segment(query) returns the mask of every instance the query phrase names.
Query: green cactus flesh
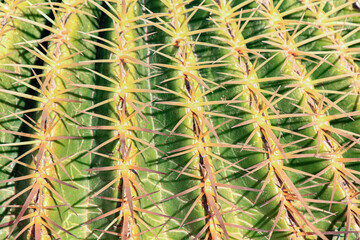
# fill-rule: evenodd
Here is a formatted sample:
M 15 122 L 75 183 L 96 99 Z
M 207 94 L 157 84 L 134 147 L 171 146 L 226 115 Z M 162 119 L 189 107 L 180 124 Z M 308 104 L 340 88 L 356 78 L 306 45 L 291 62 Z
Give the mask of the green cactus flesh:
M 125 0 L 28 0 L 2 0 L 0 4 L 0 239 L 46 240 L 61 239 L 213 239 L 304 239 L 360 239 L 360 55 L 360 0 L 151 0 L 147 1 Z

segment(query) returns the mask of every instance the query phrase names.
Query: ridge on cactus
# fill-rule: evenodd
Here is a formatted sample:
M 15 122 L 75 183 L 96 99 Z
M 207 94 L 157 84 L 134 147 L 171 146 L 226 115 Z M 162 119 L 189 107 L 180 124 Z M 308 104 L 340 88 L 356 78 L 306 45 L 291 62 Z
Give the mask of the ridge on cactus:
M 351 240 L 360 238 L 360 0 L 147 0 L 5 0 L 0 3 L 0 240 L 153 239 L 235 240 L 240 239 L 294 239 Z

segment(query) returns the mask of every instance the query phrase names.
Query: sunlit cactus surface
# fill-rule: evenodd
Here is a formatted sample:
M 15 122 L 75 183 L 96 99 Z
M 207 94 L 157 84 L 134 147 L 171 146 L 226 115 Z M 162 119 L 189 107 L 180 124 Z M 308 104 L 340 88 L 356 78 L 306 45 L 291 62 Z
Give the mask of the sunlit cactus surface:
M 204 240 L 359 240 L 360 234 L 360 0 L 56 0 L 0 0 L 0 240 L 111 240 L 115 239 Z

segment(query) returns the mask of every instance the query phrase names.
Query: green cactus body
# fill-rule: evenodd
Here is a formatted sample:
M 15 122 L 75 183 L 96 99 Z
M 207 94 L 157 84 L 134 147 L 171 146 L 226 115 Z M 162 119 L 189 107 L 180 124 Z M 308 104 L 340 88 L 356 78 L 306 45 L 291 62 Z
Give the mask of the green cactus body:
M 143 20 L 141 16 L 141 6 L 137 1 L 127 2 L 121 2 L 107 5 L 108 11 L 97 3 L 93 4 L 103 10 L 105 21 L 103 35 L 99 37 L 93 36 L 97 41 L 88 41 L 99 47 L 98 53 L 101 59 L 91 61 L 99 63 L 98 72 L 93 72 L 97 77 L 96 85 L 80 85 L 96 90 L 95 97 L 95 105 L 89 108 L 85 112 L 94 117 L 95 125 L 80 128 L 95 130 L 95 145 L 89 153 L 94 154 L 93 163 L 94 168 L 87 170 L 93 172 L 101 172 L 97 176 L 100 181 L 95 180 L 93 186 L 94 192 L 89 199 L 97 198 L 96 202 L 107 207 L 100 209 L 103 214 L 96 213 L 94 218 L 86 222 L 86 224 L 99 226 L 100 237 L 105 233 L 125 239 L 130 236 L 136 238 L 147 231 L 154 237 L 155 233 L 148 223 L 143 220 L 144 215 L 153 215 L 149 218 L 161 217 L 161 212 L 154 199 L 154 191 L 149 191 L 150 187 L 145 187 L 145 173 L 162 174 L 158 171 L 150 169 L 148 164 L 141 166 L 142 161 L 149 162 L 156 159 L 156 148 L 151 141 L 153 134 L 164 134 L 154 130 L 152 121 L 147 116 L 151 107 L 151 94 L 162 91 L 149 89 L 149 80 L 152 76 L 147 76 L 146 69 L 151 66 L 143 59 L 148 48 L 153 46 L 144 44 L 144 31 L 141 26 L 145 27 L 148 23 L 138 26 L 139 22 Z M 147 199 L 154 207 L 150 209 L 143 207 Z M 95 114 L 88 110 L 95 109 Z M 101 225 L 96 221 L 102 220 Z M 120 227 L 121 231 L 117 232 Z
M 328 210 L 333 206 L 336 211 L 342 212 L 337 204 L 340 199 L 349 199 L 349 188 L 351 189 L 349 182 L 343 172 L 349 172 L 341 161 L 343 152 L 342 149 L 333 133 L 337 133 L 343 137 L 357 141 L 351 133 L 349 134 L 340 129 L 334 128 L 330 125 L 330 120 L 335 119 L 331 117 L 320 117 L 317 115 L 308 122 L 302 122 L 300 129 L 314 126 L 311 130 L 316 132 L 307 131 L 306 135 L 316 138 L 314 142 L 316 153 L 319 157 L 323 154 L 325 159 L 318 164 L 319 169 L 311 169 L 310 174 L 316 174 L 304 182 L 317 181 L 320 177 L 324 177 L 331 181 L 332 190 L 316 197 L 319 199 L 309 200 L 315 203 L 321 203 L 321 200 L 330 202 Z M 322 71 L 320 67 L 325 60 L 322 60 L 311 68 L 308 65 L 309 58 L 301 59 L 296 55 L 302 51 L 302 48 L 313 39 L 317 39 L 321 36 L 326 36 L 322 39 L 333 39 L 335 33 L 330 28 L 318 34 L 302 41 L 297 42 L 299 34 L 296 32 L 292 34 L 292 41 L 287 44 L 298 47 L 292 49 L 292 57 L 288 52 L 286 58 L 291 59 L 298 59 L 288 61 L 292 63 L 289 73 L 290 71 L 297 81 L 287 87 L 301 92 L 297 96 L 298 104 L 303 111 L 309 114 L 323 114 L 330 108 L 334 108 L 342 113 L 336 115 L 336 119 L 358 114 L 354 112 L 349 111 L 346 115 L 340 107 L 336 105 L 345 98 L 340 96 L 335 103 L 322 94 L 325 93 L 334 93 L 317 87 L 321 84 L 330 81 L 343 80 L 345 76 L 343 71 L 335 70 L 329 78 L 323 77 L 316 77 L 316 73 L 311 76 L 307 74 Z M 318 51 L 311 52 L 307 49 L 309 57 L 313 54 L 324 54 L 324 52 Z M 346 217 L 348 220 L 346 229 L 350 229 L 350 222 L 352 217 L 350 214 Z M 335 65 L 336 63 L 330 59 L 337 59 L 337 55 L 326 57 L 327 61 L 332 61 Z M 320 42 L 315 49 L 323 49 L 325 44 Z M 355 176 L 349 173 L 350 178 L 357 181 Z M 297 29 L 301 32 L 305 32 L 308 29 Z M 289 34 L 285 39 L 291 39 Z M 289 95 L 295 99 L 296 95 Z M 327 109 L 323 109 L 325 102 Z M 327 70 L 332 68 L 327 65 Z M 303 170 L 310 171 L 304 167 Z M 330 163 L 325 161 L 330 159 Z M 347 206 L 348 210 L 352 207 Z M 286 69 L 285 65 L 282 69 Z M 293 70 L 298 69 L 298 71 Z
M 38 28 L 30 28 L 31 24 L 22 21 L 23 17 L 31 21 L 44 22 L 44 19 L 37 14 L 36 10 L 29 7 L 28 3 L 20 1 L 6 1 L 1 3 L 1 21 L 0 40 L 1 64 L 0 99 L 1 97 L 0 109 L 1 113 L 0 127 L 0 131 L 8 129 L 17 130 L 21 128 L 21 121 L 13 116 L 22 116 L 26 111 L 27 104 L 8 94 L 7 91 L 15 91 L 22 93 L 28 91 L 27 87 L 14 81 L 14 77 L 19 81 L 27 78 L 31 76 L 30 72 L 17 65 L 20 64 L 33 64 L 35 60 L 35 56 L 33 56 L 16 44 L 27 40 L 40 39 L 42 31 Z M 14 160 L 17 156 L 17 144 L 21 144 L 18 137 L 10 134 L 5 134 L 1 132 L 1 148 L 2 156 L 0 161 L 2 172 L 0 177 L 0 181 L 5 181 L 15 174 L 19 172 L 18 165 L 16 169 Z M 5 183 L 1 183 L 2 192 L 0 195 L 0 202 L 3 204 L 15 194 L 15 188 L 13 184 L 9 185 Z M 12 220 L 11 213 L 8 208 L 1 208 L 0 212 L 2 217 L 0 219 L 0 226 Z M 10 228 L 3 228 L 0 232 L 0 238 L 3 239 L 9 234 Z M 42 1 L 34 1 L 34 3 L 38 3 Z
M 23 63 L 18 66 L 33 72 L 33 76 L 28 78 L 36 83 L 32 85 L 24 81 L 20 83 L 37 93 L 36 94 L 20 93 L 13 91 L 7 91 L 9 96 L 13 95 L 19 97 L 35 101 L 34 108 L 28 110 L 24 116 L 18 116 L 22 123 L 28 127 L 28 132 L 22 132 L 3 130 L 5 133 L 30 139 L 22 144 L 28 147 L 20 149 L 20 153 L 13 162 L 22 162 L 25 169 L 21 169 L 21 175 L 9 180 L 18 184 L 17 194 L 6 200 L 6 204 L 15 207 L 13 200 L 21 206 L 16 214 L 16 218 L 10 222 L 10 235 L 15 238 L 22 237 L 40 239 L 51 239 L 51 235 L 60 237 L 55 228 L 72 235 L 64 227 L 68 228 L 76 224 L 82 223 L 87 216 L 78 216 L 72 206 L 74 202 L 80 200 L 65 192 L 71 193 L 68 188 L 77 189 L 77 197 L 81 196 L 81 190 L 85 194 L 89 193 L 87 188 L 80 189 L 68 183 L 74 177 L 78 178 L 81 170 L 80 165 L 75 163 L 69 168 L 65 168 L 66 160 L 75 154 L 79 154 L 78 147 L 83 146 L 87 149 L 91 144 L 76 140 L 84 134 L 79 132 L 75 126 L 81 124 L 73 117 L 79 107 L 79 98 L 91 97 L 91 91 L 84 90 L 77 95 L 68 93 L 77 89 L 71 84 L 78 78 L 85 78 L 92 73 L 73 73 L 71 68 L 77 67 L 82 58 L 78 49 L 85 48 L 79 42 L 77 31 L 86 31 L 96 28 L 90 21 L 94 16 L 90 13 L 92 9 L 86 9 L 81 2 L 71 3 L 64 2 L 60 4 L 47 3 L 34 5 L 32 9 L 38 11 L 40 15 L 46 16 L 42 9 L 51 9 L 54 16 L 51 28 L 41 23 L 32 23 L 51 32 L 47 37 L 23 42 L 21 46 L 30 54 L 36 57 L 45 64 L 41 65 Z M 50 46 L 46 52 L 42 52 L 40 48 L 46 45 Z M 24 226 L 16 235 L 14 231 L 20 225 Z M 82 17 L 76 16 L 81 7 Z M 68 145 L 79 146 L 72 149 L 68 148 Z M 83 28 L 80 24 L 81 20 L 86 23 Z M 84 123 L 90 120 L 83 118 Z M 36 73 L 39 69 L 42 73 Z M 82 185 L 80 180 L 77 184 Z M 62 209 L 65 204 L 66 210 Z M 75 219 L 72 215 L 76 215 Z
M 240 27 L 240 22 L 232 21 L 232 15 L 227 13 L 234 11 L 229 4 L 223 3 L 215 4 L 214 9 L 206 9 L 218 18 L 214 19 L 214 23 L 219 26 L 222 31 L 211 38 L 218 40 L 219 45 L 226 50 L 219 54 L 218 60 L 225 59 L 231 63 L 226 70 L 220 73 L 229 81 L 224 81 L 223 84 L 231 88 L 223 91 L 222 96 L 230 97 L 232 99 L 241 99 L 245 103 L 240 103 L 236 111 L 216 108 L 215 109 L 222 112 L 227 111 L 238 117 L 244 110 L 246 113 L 245 123 L 237 124 L 233 121 L 228 125 L 234 129 L 223 136 L 229 139 L 242 137 L 245 145 L 255 146 L 263 150 L 263 153 L 252 154 L 241 152 L 232 153 L 227 155 L 241 159 L 246 157 L 242 165 L 247 167 L 249 171 L 246 175 L 256 172 L 257 178 L 264 179 L 264 183 L 260 187 L 261 192 L 250 198 L 253 203 L 264 202 L 263 197 L 271 198 L 274 202 L 267 202 L 263 208 L 259 209 L 254 208 L 250 212 L 256 214 L 258 210 L 268 214 L 274 214 L 270 210 L 280 204 L 279 213 L 280 215 L 287 206 L 285 212 L 292 208 L 291 202 L 287 200 L 283 193 L 290 190 L 288 186 L 280 186 L 288 181 L 283 178 L 287 175 L 283 170 L 283 159 L 291 157 L 291 154 L 287 154 L 278 141 L 274 131 L 279 129 L 272 126 L 270 120 L 278 118 L 276 115 L 272 116 L 269 115 L 270 108 L 274 109 L 273 105 L 274 103 L 265 98 L 263 94 L 269 94 L 269 91 L 261 88 L 260 83 L 266 81 L 275 81 L 279 79 L 278 77 L 264 79 L 257 77 L 257 70 L 249 58 L 249 54 L 254 52 L 246 47 L 246 43 L 256 39 L 256 35 L 254 39 L 244 39 L 242 32 L 247 23 Z M 277 215 L 275 222 L 272 226 L 269 236 L 273 234 L 272 230 L 275 228 L 275 224 L 282 226 L 290 232 L 293 228 L 290 221 Z M 263 223 L 256 218 L 251 224 L 260 227 Z M 247 179 L 245 183 L 253 185 L 257 182 Z M 245 226 L 252 222 L 250 221 L 244 221 Z M 284 235 L 274 235 L 278 238 L 284 237 Z M 249 2 L 245 2 L 240 6 L 245 6 Z M 234 182 L 240 184 L 237 178 Z M 246 160 L 251 157 L 252 161 Z M 250 233 L 250 236 L 256 236 Z M 240 15 L 239 18 L 244 17 Z
M 265 193 L 260 192 L 253 201 L 266 203 L 261 205 L 260 211 L 264 211 L 269 215 L 269 210 L 274 208 L 274 206 L 279 205 L 278 211 L 274 217 L 275 221 L 273 222 L 268 236 L 280 233 L 273 232 L 276 225 L 284 226 L 284 231 L 291 231 L 295 234 L 300 231 L 297 228 L 301 222 L 314 231 L 321 235 L 314 225 L 302 218 L 302 215 L 295 211 L 294 203 L 289 199 L 288 194 L 290 192 L 298 198 L 301 205 L 309 212 L 307 205 L 301 195 L 288 176 L 292 169 L 286 166 L 288 159 L 302 157 L 295 154 L 298 152 L 288 150 L 295 142 L 290 141 L 285 144 L 277 140 L 278 136 L 278 131 L 296 136 L 306 137 L 304 135 L 274 126 L 273 121 L 277 119 L 286 118 L 293 118 L 306 115 L 301 114 L 283 115 L 276 112 L 271 113 L 274 105 L 281 100 L 287 99 L 286 95 L 281 95 L 276 92 L 272 93 L 263 87 L 262 83 L 279 81 L 283 80 L 283 77 L 260 77 L 255 73 L 273 59 L 270 58 L 255 69 L 248 57 L 248 53 L 252 53 L 253 49 L 248 49 L 245 44 L 250 42 L 256 39 L 249 37 L 247 40 L 242 37 L 241 29 L 247 30 L 247 22 L 242 27 L 235 24 L 230 25 L 231 19 L 221 18 L 219 19 L 227 19 L 222 21 L 224 25 L 229 25 L 221 29 L 226 29 L 223 34 L 222 38 L 216 37 L 219 41 L 227 43 L 227 45 L 222 45 L 232 51 L 229 55 L 223 55 L 234 57 L 232 61 L 236 64 L 233 68 L 239 70 L 234 74 L 230 74 L 225 72 L 221 73 L 226 76 L 231 80 L 224 83 L 233 85 L 246 86 L 246 90 L 241 90 L 233 95 L 235 98 L 248 96 L 247 98 L 249 103 L 244 104 L 243 111 L 249 112 L 250 118 L 242 123 L 232 125 L 233 127 L 241 127 L 242 132 L 247 124 L 255 126 L 247 135 L 244 140 L 246 144 L 252 141 L 262 148 L 265 153 L 263 157 L 259 162 L 253 161 L 247 163 L 247 167 L 251 172 L 244 175 L 252 174 L 258 179 L 264 179 L 264 183 L 260 183 L 261 190 L 265 190 Z M 264 33 L 263 36 L 270 37 L 273 30 Z M 269 101 L 263 96 L 269 93 L 271 97 Z M 263 193 L 271 196 L 270 201 L 266 201 L 262 197 L 270 198 Z M 261 52 L 271 52 L 271 50 L 262 49 Z M 275 238 L 283 238 L 284 236 L 275 236 Z M 218 6 L 225 9 L 229 6 Z M 260 52 L 256 58 L 261 58 Z M 246 22 L 246 17 L 240 15 L 239 17 L 243 17 Z M 259 227 L 264 223 L 258 222 Z M 252 10 L 249 14 L 256 14 Z M 218 15 L 225 14 L 219 11 Z M 273 101 L 278 95 L 279 99 Z M 243 6 L 249 3 L 244 2 Z M 258 59 L 255 59 L 255 66 Z M 293 236 L 289 233 L 289 237 Z
M 48 240 L 53 239 L 225 239 L 360 239 L 359 184 L 359 154 L 360 8 L 358 0 L 277 1 L 271 0 L 138 1 L 134 0 L 44 1 L 9 1 L 0 3 L 0 239 Z
M 154 59 L 151 63 L 156 61 L 156 66 L 162 67 L 165 72 L 154 85 L 158 85 L 168 94 L 160 94 L 159 98 L 163 101 L 158 101 L 158 105 L 161 109 L 160 113 L 155 115 L 157 118 L 154 124 L 159 123 L 161 128 L 163 128 L 164 119 L 171 119 L 172 121 L 168 123 L 171 133 L 180 132 L 184 136 L 177 136 L 173 133 L 171 137 L 163 136 L 158 136 L 156 141 L 165 142 L 161 146 L 164 152 L 168 152 L 167 160 L 160 164 L 162 172 L 168 169 L 174 169 L 176 175 L 184 173 L 179 166 L 186 168 L 193 169 L 186 178 L 181 186 L 171 179 L 165 181 L 163 187 L 166 191 L 163 195 L 163 207 L 168 215 L 177 217 L 180 210 L 183 217 L 182 222 L 178 221 L 169 229 L 185 224 L 185 221 L 200 220 L 183 228 L 178 230 L 178 234 L 185 238 L 190 232 L 200 232 L 209 220 L 203 218 L 207 215 L 202 206 L 208 204 L 202 190 L 205 187 L 199 164 L 201 160 L 199 154 L 196 149 L 196 144 L 206 144 L 209 140 L 208 136 L 201 136 L 204 132 L 204 120 L 199 118 L 204 118 L 203 106 L 199 105 L 203 102 L 198 80 L 204 83 L 199 77 L 197 70 L 197 61 L 194 56 L 192 45 L 190 39 L 191 34 L 186 23 L 185 13 L 187 11 L 180 1 L 174 2 L 166 1 L 168 2 L 158 2 L 151 6 L 153 11 L 155 4 L 159 13 L 167 13 L 156 26 L 160 30 L 157 30 L 166 41 L 165 45 L 158 50 L 160 54 L 153 55 L 154 58 L 163 57 L 160 62 Z M 175 205 L 169 201 L 179 193 L 184 202 L 189 202 L 185 209 L 181 209 L 181 205 L 179 203 Z M 166 238 L 174 238 L 173 233 L 168 232 Z M 174 111 L 165 111 L 169 107 Z M 205 151 L 203 147 L 199 146 L 201 151 Z

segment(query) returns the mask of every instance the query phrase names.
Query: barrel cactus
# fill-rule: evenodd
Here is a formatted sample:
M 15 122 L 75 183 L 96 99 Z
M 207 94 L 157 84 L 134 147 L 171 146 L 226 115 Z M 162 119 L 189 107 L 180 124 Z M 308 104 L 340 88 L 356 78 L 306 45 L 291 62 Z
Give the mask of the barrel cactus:
M 356 0 L 152 0 L 147 1 L 125 0 L 28 0 L 3 0 L 0 6 L 0 239 L 133 239 L 360 239 L 360 148 L 360 2 Z

